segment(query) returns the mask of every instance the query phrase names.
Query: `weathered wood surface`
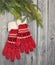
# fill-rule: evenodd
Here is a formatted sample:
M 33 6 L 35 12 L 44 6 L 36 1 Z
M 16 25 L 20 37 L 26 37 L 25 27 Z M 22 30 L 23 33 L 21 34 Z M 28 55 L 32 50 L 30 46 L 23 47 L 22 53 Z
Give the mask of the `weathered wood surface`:
M 31 32 L 35 41 L 37 45 L 37 47 L 34 52 L 33 52 L 28 55 L 24 54 L 26 53 L 21 54 L 22 58 L 21 60 L 17 60 L 14 62 L 10 62 L 10 60 L 6 60 L 4 56 L 2 56 L 2 51 L 6 42 L 8 34 L 7 27 L 8 22 L 12 21 L 13 20 L 14 20 L 13 14 L 12 16 L 11 14 L 6 12 L 5 15 L 0 15 L 0 65 L 55 65 L 55 0 L 38 0 L 38 6 L 40 7 L 42 16 L 43 18 L 43 28 L 38 27 L 38 30 L 37 27 L 36 21 L 31 22 L 29 25 Z M 33 0 L 35 4 L 37 4 L 37 0 Z M 38 44 L 37 42 L 38 40 Z

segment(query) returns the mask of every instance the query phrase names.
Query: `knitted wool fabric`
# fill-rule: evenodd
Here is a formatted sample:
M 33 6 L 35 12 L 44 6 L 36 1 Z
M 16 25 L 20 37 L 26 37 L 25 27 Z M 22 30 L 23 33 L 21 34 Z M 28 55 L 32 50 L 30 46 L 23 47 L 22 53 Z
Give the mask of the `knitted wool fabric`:
M 20 51 L 23 52 L 27 52 L 25 53 L 29 54 L 29 52 L 34 50 L 35 47 L 36 49 L 36 45 L 33 39 L 28 26 L 27 24 L 22 24 L 18 26 L 18 34 L 16 42 L 16 46 L 20 47 Z
M 9 34 L 8 36 L 8 40 L 3 51 L 3 55 L 5 55 L 8 60 L 10 57 L 11 61 L 14 61 L 16 56 L 17 59 L 20 59 L 21 55 L 20 57 L 20 52 L 19 48 L 17 48 L 16 44 L 15 46 L 16 42 L 17 34 L 18 31 L 16 29 L 12 29 Z

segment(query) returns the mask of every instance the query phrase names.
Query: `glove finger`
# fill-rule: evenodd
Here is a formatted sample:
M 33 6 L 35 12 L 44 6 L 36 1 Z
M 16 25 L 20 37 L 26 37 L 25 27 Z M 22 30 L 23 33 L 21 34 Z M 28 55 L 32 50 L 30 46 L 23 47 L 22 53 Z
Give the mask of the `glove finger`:
M 20 50 L 18 49 L 16 49 L 16 58 L 19 59 L 21 58 Z
M 34 48 L 33 47 L 29 41 L 28 45 L 29 43 L 29 47 L 30 51 L 33 51 Z
M 14 48 L 12 49 L 11 50 L 11 61 L 14 62 L 16 54 L 15 52 L 15 48 Z
M 28 47 L 30 51 L 33 51 L 33 47 L 31 43 L 30 38 L 27 38 L 27 43 L 28 41 L 27 45 L 28 43 Z
M 33 48 L 36 48 L 36 45 L 32 37 L 28 38 L 30 39 L 30 43 L 32 44 Z
M 11 48 L 9 46 L 6 53 L 6 57 L 8 60 L 11 56 Z
M 28 43 L 27 38 L 23 40 L 26 41 L 24 43 L 25 49 L 25 53 L 29 54 L 30 51 Z

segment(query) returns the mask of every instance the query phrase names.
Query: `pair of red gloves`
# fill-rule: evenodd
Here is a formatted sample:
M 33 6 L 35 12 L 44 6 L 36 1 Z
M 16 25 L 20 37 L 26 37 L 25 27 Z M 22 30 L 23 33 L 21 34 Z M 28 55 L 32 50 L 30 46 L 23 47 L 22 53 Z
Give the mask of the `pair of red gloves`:
M 27 24 L 22 24 L 18 26 L 18 29 L 11 29 L 11 30 L 8 36 L 8 40 L 3 51 L 3 55 L 5 55 L 8 60 L 10 58 L 12 62 L 13 60 L 14 62 L 15 58 L 20 59 L 21 57 L 21 53 L 26 52 L 24 53 L 30 54 L 28 53 L 34 50 L 35 47 L 36 49 L 36 45 L 33 39 L 28 26 Z

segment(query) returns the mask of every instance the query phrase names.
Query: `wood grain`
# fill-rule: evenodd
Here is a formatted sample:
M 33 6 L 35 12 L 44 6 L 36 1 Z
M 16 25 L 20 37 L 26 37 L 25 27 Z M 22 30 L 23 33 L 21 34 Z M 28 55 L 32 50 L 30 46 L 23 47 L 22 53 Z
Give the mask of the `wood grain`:
M 38 0 L 38 6 L 39 6 L 41 10 L 41 13 L 43 20 L 42 24 L 43 22 L 43 28 L 37 27 L 36 21 L 35 20 L 30 22 L 29 26 L 30 28 L 30 30 L 35 41 L 37 45 L 37 48 L 33 51 L 35 52 L 31 52 L 28 56 L 28 53 L 27 55 L 24 53 L 20 55 L 22 56 L 21 60 L 17 60 L 14 62 L 10 62 L 10 60 L 6 60 L 4 56 L 2 56 L 2 51 L 7 40 L 8 35 L 7 26 L 8 22 L 13 21 L 11 20 L 15 20 L 13 15 L 7 12 L 6 11 L 5 15 L 0 15 L 0 65 L 55 65 L 55 0 Z M 37 0 L 33 0 L 35 4 L 37 4 Z

